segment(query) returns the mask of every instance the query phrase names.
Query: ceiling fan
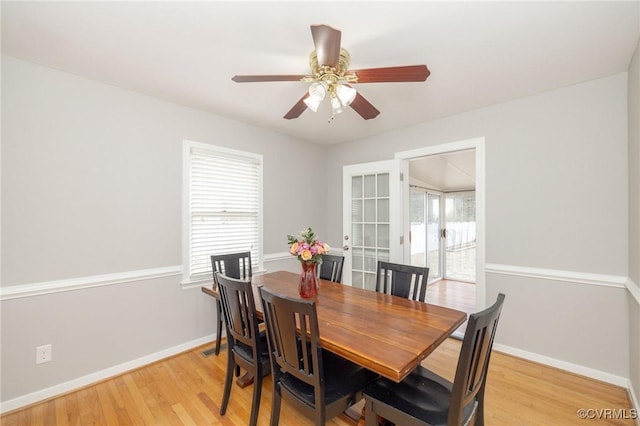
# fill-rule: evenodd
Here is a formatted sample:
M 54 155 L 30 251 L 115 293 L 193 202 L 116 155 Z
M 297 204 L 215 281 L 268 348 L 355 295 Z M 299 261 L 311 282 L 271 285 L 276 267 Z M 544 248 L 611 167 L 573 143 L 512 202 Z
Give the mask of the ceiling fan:
M 311 75 L 235 75 L 232 80 L 239 83 L 252 82 L 298 81 L 311 83 L 309 89 L 297 103 L 284 115 L 284 119 L 293 119 L 298 117 L 308 108 L 315 112 L 324 99 L 328 97 L 331 109 L 330 121 L 348 105 L 366 120 L 375 118 L 380 112 L 350 85 L 358 83 L 415 82 L 425 81 L 430 74 L 426 65 L 418 65 L 350 70 L 350 55 L 345 49 L 341 48 L 341 31 L 326 25 L 311 25 L 311 31 L 315 49 L 310 56 Z

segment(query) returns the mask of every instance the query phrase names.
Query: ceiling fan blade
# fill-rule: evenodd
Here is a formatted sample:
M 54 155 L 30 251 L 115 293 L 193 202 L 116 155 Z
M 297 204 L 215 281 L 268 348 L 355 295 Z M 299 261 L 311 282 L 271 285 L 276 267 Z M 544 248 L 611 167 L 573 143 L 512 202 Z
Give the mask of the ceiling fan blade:
M 284 116 L 283 118 L 288 119 L 293 119 L 297 118 L 304 112 L 307 107 L 304 101 L 308 96 L 309 96 L 308 91 Z
M 306 76 L 304 75 L 237 75 L 231 78 L 233 81 L 241 83 L 250 82 L 260 82 L 283 81 L 299 81 Z
M 341 33 L 342 32 L 326 25 L 311 25 L 311 30 L 317 56 L 318 62 L 321 66 L 325 65 L 333 67 L 337 67 L 340 57 Z
M 361 95 L 357 92 L 355 99 L 349 106 L 353 109 L 366 120 L 372 119 L 378 116 L 381 113 L 376 108 Z
M 426 65 L 414 65 L 412 66 L 404 66 L 366 69 L 356 70 L 349 70 L 349 73 L 353 73 L 357 75 L 358 79 L 357 83 L 368 83 L 391 82 L 416 82 L 425 81 L 430 74 L 430 72 Z

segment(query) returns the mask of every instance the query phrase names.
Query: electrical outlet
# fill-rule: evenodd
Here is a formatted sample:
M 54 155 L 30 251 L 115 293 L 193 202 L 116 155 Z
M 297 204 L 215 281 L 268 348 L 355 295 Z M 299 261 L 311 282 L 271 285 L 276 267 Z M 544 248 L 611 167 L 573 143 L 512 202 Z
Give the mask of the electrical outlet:
M 40 363 L 50 362 L 52 359 L 52 346 L 53 345 L 49 344 L 48 345 L 44 345 L 36 347 L 36 364 L 42 364 Z

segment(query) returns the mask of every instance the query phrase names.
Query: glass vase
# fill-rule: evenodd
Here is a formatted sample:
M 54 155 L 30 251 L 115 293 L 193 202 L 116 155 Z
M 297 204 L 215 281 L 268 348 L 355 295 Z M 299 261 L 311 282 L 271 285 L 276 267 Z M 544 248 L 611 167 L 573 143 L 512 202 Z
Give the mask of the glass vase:
M 316 262 L 301 262 L 302 268 L 299 285 L 299 293 L 302 298 L 314 298 L 318 295 L 319 284 L 317 279 L 316 270 Z

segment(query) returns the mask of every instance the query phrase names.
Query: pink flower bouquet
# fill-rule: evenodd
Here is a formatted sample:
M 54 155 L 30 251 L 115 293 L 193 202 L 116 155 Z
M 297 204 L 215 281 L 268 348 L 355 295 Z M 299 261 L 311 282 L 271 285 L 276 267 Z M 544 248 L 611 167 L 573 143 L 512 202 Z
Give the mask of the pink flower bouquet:
M 290 247 L 289 251 L 292 255 L 297 256 L 298 260 L 305 263 L 313 263 L 322 264 L 322 255 L 328 252 L 330 248 L 328 244 L 323 243 L 318 240 L 311 228 L 308 228 L 300 232 L 300 235 L 288 235 L 287 237 Z

